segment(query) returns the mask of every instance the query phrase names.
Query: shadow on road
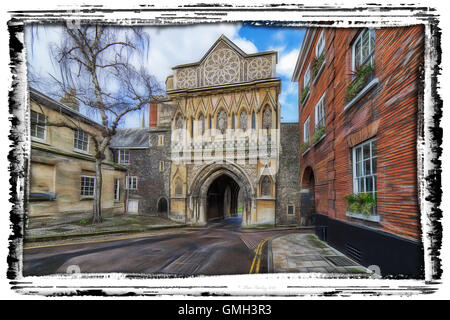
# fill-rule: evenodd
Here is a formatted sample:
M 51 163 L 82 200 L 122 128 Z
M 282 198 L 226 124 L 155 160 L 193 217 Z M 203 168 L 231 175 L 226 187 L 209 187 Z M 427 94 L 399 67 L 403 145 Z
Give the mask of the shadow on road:
M 208 228 L 222 229 L 235 230 L 239 230 L 241 227 L 242 222 L 242 218 L 240 217 L 233 217 L 229 218 L 222 219 L 222 218 L 208 221 L 208 222 L 205 227 Z

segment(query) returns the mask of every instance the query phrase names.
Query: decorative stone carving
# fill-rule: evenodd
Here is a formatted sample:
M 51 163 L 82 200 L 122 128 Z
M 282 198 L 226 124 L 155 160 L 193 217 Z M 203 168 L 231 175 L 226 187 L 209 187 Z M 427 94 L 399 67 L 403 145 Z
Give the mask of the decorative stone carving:
M 265 175 L 261 182 L 261 195 L 264 196 L 270 196 L 271 194 L 271 181 L 269 177 Z
M 198 122 L 198 134 L 203 135 L 205 131 L 205 120 L 203 114 L 199 117 Z
M 180 141 L 182 140 L 183 128 L 183 120 L 181 116 L 182 115 L 178 115 L 176 119 L 175 128 L 176 126 L 177 133 L 177 137 L 178 141 Z
M 247 112 L 244 110 L 243 110 L 240 115 L 240 129 L 241 129 L 245 132 L 247 130 L 248 126 L 248 119 Z
M 184 68 L 177 71 L 177 87 L 178 89 L 185 88 L 193 88 L 197 86 L 197 73 L 195 68 Z
M 205 63 L 204 68 L 204 79 L 206 85 L 218 85 L 232 83 L 239 81 L 240 66 L 240 61 L 238 56 L 233 50 L 226 48 L 222 48 L 213 52 L 208 58 Z
M 270 58 L 271 57 L 257 57 L 253 59 L 248 63 L 248 70 L 247 72 L 248 76 L 248 80 L 262 79 L 266 78 L 270 78 L 272 74 L 272 62 Z
M 224 134 L 226 129 L 227 129 L 227 115 L 225 111 L 223 110 L 221 110 L 217 118 L 217 129 L 223 134 Z
M 263 113 L 263 128 L 266 129 L 271 129 L 272 125 L 272 113 L 269 107 L 266 107 Z
M 183 193 L 182 189 L 183 189 L 182 185 L 182 181 L 181 180 L 178 176 L 175 182 L 175 194 L 178 195 L 182 195 Z

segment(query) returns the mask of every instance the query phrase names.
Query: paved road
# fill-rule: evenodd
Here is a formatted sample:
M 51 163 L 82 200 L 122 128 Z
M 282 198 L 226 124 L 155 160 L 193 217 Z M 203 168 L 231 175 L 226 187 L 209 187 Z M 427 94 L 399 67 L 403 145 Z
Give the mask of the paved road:
M 98 242 L 28 249 L 24 251 L 24 275 L 43 275 L 67 272 L 68 269 L 78 268 L 83 273 L 102 273 L 113 272 L 154 274 L 203 275 L 248 274 L 255 262 L 255 250 L 260 242 L 268 236 L 273 236 L 288 231 L 280 231 L 244 232 L 239 230 L 241 221 L 238 217 L 210 223 L 204 228 L 189 231 L 174 231 L 170 234 L 130 239 L 126 239 L 104 242 Z M 264 260 L 261 264 L 268 264 Z M 261 270 L 267 270 L 263 266 Z

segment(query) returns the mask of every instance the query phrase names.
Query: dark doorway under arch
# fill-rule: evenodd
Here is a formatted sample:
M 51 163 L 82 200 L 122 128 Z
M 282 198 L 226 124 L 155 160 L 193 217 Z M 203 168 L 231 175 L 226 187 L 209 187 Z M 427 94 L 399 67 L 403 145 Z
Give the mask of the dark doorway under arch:
M 302 183 L 301 188 L 302 186 L 301 197 L 301 224 L 306 226 L 310 226 L 314 224 L 315 204 L 315 180 L 314 173 L 311 167 L 307 167 L 303 174 Z
M 208 189 L 207 196 L 206 217 L 207 221 L 238 216 L 239 196 L 239 192 L 240 188 L 238 184 L 234 179 L 227 175 L 223 174 L 215 179 Z
M 166 198 L 160 198 L 157 205 L 157 212 L 159 216 L 167 217 L 168 215 L 168 202 Z

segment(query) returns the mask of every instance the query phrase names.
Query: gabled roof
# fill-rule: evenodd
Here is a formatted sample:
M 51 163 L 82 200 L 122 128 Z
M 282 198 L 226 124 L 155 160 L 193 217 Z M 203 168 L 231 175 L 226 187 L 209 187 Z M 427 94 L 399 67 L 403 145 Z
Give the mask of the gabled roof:
M 224 35 L 222 34 L 215 42 L 200 60 L 197 62 L 190 63 L 179 65 L 172 67 L 172 69 L 174 69 L 191 66 L 195 66 L 201 64 L 217 46 L 218 46 L 220 42 L 223 42 L 229 46 L 244 58 L 248 57 L 264 55 L 271 54 L 276 54 L 276 58 L 277 57 L 277 51 L 272 50 L 268 51 L 255 53 L 251 54 L 247 54 L 229 39 Z
M 41 92 L 29 86 L 30 99 L 44 106 L 63 113 L 76 119 L 98 128 L 104 128 L 100 123 L 94 121 L 88 117 L 77 111 L 62 103 L 55 100 Z
M 110 144 L 110 148 L 114 148 L 116 149 L 123 148 L 136 149 L 145 148 L 149 148 L 149 132 L 148 128 L 129 128 L 125 129 L 118 129 L 115 134 L 111 139 Z
M 301 48 L 298 56 L 293 74 L 291 80 L 293 82 L 297 82 L 301 73 L 305 61 L 306 55 L 310 48 L 315 33 L 317 29 L 315 28 L 308 28 L 302 42 Z

